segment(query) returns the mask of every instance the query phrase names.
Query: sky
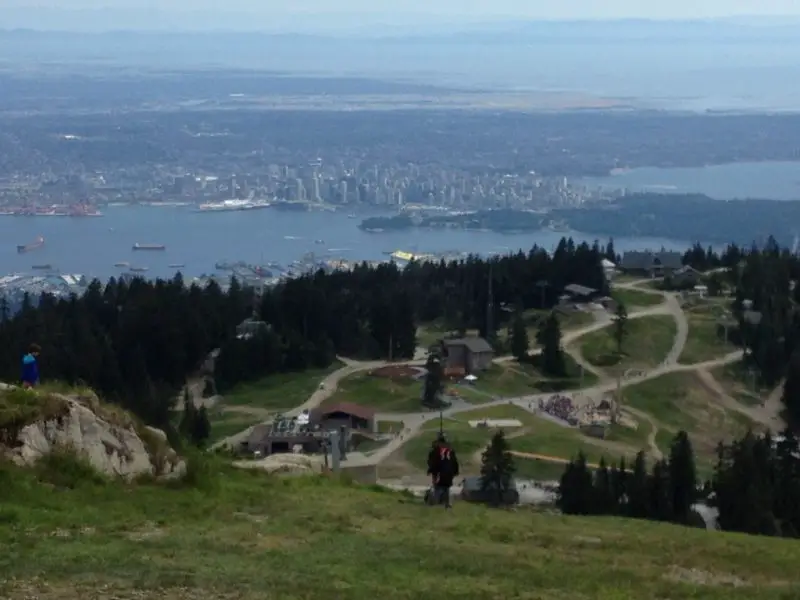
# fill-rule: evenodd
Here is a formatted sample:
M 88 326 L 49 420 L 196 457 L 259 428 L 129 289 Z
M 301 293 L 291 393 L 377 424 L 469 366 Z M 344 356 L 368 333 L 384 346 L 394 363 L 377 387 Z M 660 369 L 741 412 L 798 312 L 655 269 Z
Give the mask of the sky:
M 71 30 L 148 29 L 168 30 L 183 29 L 226 29 L 283 31 L 364 30 L 384 26 L 405 28 L 426 27 L 441 30 L 462 25 L 521 19 L 608 19 L 631 18 L 660 19 L 700 19 L 743 16 L 800 16 L 800 0 L 572 0 L 228 0 L 227 0 L 0 0 L 0 28 L 66 29 Z
M 800 0 L 670 0 L 666 2 L 647 0 L 406 0 L 400 2 L 385 0 L 226 0 L 222 3 L 218 0 L 0 0 L 0 6 L 7 7 L 74 8 L 159 9 L 163 11 L 218 10 L 221 4 L 225 10 L 263 15 L 285 15 L 303 13 L 362 13 L 381 14 L 420 13 L 454 17 L 512 16 L 516 17 L 581 19 L 638 17 L 647 18 L 702 18 L 741 15 L 800 15 Z

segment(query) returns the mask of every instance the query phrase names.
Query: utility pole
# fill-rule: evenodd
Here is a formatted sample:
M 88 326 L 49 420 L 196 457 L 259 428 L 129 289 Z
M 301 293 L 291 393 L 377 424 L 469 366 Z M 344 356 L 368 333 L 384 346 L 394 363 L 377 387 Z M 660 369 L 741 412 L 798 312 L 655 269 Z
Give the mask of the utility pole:
M 616 402 L 616 406 L 614 412 L 614 423 L 617 424 L 619 423 L 621 413 L 622 397 L 622 392 L 621 381 L 622 375 L 618 373 L 617 376 Z
M 331 454 L 332 472 L 339 472 L 340 468 L 341 449 L 340 442 L 340 433 L 336 430 L 332 430 L 329 435 Z
M 494 340 L 495 333 L 494 324 L 494 309 L 493 286 L 493 266 L 490 262 L 489 268 L 487 300 L 486 328 L 487 340 L 491 344 Z

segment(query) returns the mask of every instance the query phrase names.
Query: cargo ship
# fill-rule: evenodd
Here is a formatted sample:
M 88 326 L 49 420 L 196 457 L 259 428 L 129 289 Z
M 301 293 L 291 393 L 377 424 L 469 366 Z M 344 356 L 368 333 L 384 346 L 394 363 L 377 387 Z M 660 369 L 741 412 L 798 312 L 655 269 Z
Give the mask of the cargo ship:
M 32 268 L 34 270 L 45 270 L 49 271 L 53 269 L 52 265 L 48 264 L 42 264 L 40 265 L 33 265 Z
M 35 250 L 39 249 L 44 246 L 45 240 L 41 235 L 32 243 L 25 245 L 17 245 L 17 253 L 26 253 Z
M 132 248 L 134 251 L 141 250 L 163 251 L 166 250 L 166 246 L 162 244 L 147 244 L 135 243 Z
M 168 267 L 173 269 L 184 268 L 186 264 L 182 263 L 175 263 L 168 265 Z
M 131 266 L 129 270 L 132 272 L 139 273 L 148 271 L 149 267 L 135 267 Z
M 271 207 L 271 203 L 266 201 L 257 201 L 232 199 L 218 202 L 200 204 L 196 212 L 201 212 L 205 213 L 212 212 L 237 211 L 241 211 L 262 209 Z

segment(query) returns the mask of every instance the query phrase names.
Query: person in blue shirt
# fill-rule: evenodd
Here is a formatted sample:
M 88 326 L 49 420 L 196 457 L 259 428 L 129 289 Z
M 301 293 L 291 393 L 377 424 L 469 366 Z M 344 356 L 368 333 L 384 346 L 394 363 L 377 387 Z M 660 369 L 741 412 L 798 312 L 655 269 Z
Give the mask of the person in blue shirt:
M 41 349 L 37 344 L 32 344 L 29 348 L 28 353 L 23 356 L 22 363 L 22 384 L 24 388 L 31 388 L 39 384 L 39 369 L 37 359 Z

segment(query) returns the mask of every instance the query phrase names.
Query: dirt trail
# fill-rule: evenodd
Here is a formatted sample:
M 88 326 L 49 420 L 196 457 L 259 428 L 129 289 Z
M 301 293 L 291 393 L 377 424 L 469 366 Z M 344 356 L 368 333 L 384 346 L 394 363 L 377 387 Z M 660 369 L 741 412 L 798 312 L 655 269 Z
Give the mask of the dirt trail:
M 234 413 L 262 418 L 271 418 L 276 413 L 267 409 L 244 405 L 226 405 L 222 407 L 223 412 L 228 413 Z
M 583 356 L 579 346 L 576 343 L 565 348 L 564 351 L 571 356 L 578 366 L 583 368 L 584 372 L 593 374 L 601 382 L 610 380 L 611 378 L 607 373 L 589 363 Z
M 560 464 L 564 465 L 569 464 L 570 460 L 558 457 L 533 453 L 520 452 L 516 451 L 511 451 L 512 456 L 519 457 L 519 458 L 537 460 L 556 464 Z M 594 469 L 600 468 L 600 465 L 592 463 L 587 463 L 587 466 Z
M 628 406 L 623 406 L 622 410 L 648 422 L 650 424 L 651 428 L 647 438 L 647 443 L 650 450 L 650 454 L 657 460 L 663 459 L 663 454 L 657 444 L 657 436 L 659 432 L 659 422 L 647 413 Z
M 744 415 L 753 421 L 773 430 L 782 429 L 783 424 L 779 415 L 775 411 L 775 404 L 768 401 L 763 405 L 759 407 L 749 407 L 742 404 L 730 396 L 718 381 L 714 377 L 710 372 L 704 369 L 699 369 L 696 371 L 700 383 L 719 400 L 724 408 Z M 774 393 L 770 395 L 770 400 Z

